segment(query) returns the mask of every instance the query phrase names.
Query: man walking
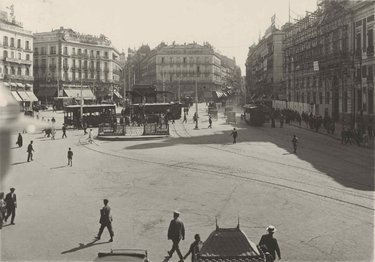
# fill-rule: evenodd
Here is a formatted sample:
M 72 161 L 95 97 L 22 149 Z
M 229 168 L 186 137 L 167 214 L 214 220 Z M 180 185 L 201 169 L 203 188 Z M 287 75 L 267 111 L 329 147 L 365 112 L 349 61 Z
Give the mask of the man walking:
M 28 154 L 27 162 L 30 162 L 30 160 L 33 161 L 33 151 L 34 153 L 33 145 L 33 141 L 30 141 L 30 145 L 29 143 L 27 150 Z
M 10 192 L 6 195 L 5 200 L 6 204 L 7 214 L 5 218 L 5 222 L 6 222 L 10 215 L 11 217 L 11 224 L 13 225 L 15 224 L 14 221 L 16 213 L 15 210 L 17 206 L 16 195 L 14 192 L 15 190 L 15 188 L 10 188 Z
M 271 226 L 268 226 L 266 230 L 269 233 L 267 234 L 262 235 L 259 245 L 260 247 L 265 246 L 267 251 L 272 255 L 274 261 L 276 258 L 276 252 L 279 259 L 281 259 L 280 249 L 279 248 L 277 240 L 273 237 L 274 232 L 276 232 L 276 228 L 274 226 L 270 225 Z
M 212 119 L 210 115 L 208 120 L 209 124 L 208 128 L 212 128 Z
M 203 244 L 200 238 L 200 236 L 199 234 L 195 234 L 194 239 L 195 237 L 195 241 L 190 245 L 189 251 L 185 254 L 184 259 L 186 259 L 191 253 L 191 261 L 194 262 L 197 260 L 197 256 Z
M 72 166 L 72 161 L 73 153 L 70 147 L 67 154 L 68 160 L 68 167 L 69 165 Z
M 111 238 L 110 238 L 109 242 L 113 242 L 114 233 L 112 227 L 112 221 L 113 221 L 111 213 L 111 209 L 109 205 L 108 204 L 108 199 L 105 199 L 103 200 L 104 206 L 100 211 L 100 218 L 99 222 L 101 225 L 97 237 L 95 237 L 95 239 L 100 240 L 102 234 L 105 227 L 107 227 L 108 230 Z
M 233 144 L 236 144 L 236 139 L 238 135 L 236 128 L 233 128 L 233 132 L 232 130 L 231 135 L 233 138 Z
M 62 135 L 62 140 L 64 137 L 67 138 L 66 131 L 66 127 L 64 123 L 62 129 L 63 134 Z
M 168 231 L 168 240 L 172 240 L 173 245 L 172 246 L 171 250 L 167 252 L 170 258 L 171 258 L 174 252 L 175 251 L 176 251 L 180 259 L 180 261 L 183 261 L 183 257 L 179 248 L 179 242 L 185 238 L 185 230 L 183 222 L 180 220 L 178 218 L 180 214 L 178 211 L 174 211 L 173 216 L 173 220 L 171 220 Z
M 185 112 L 184 111 L 184 116 L 182 124 L 183 123 L 187 123 L 187 116 Z

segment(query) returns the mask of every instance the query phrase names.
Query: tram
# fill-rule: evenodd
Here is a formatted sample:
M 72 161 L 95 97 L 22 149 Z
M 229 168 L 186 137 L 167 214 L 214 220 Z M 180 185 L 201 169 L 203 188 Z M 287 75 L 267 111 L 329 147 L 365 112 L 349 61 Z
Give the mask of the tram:
M 98 127 L 102 123 L 110 123 L 116 116 L 116 106 L 113 104 L 95 104 L 91 105 L 82 105 L 83 112 L 83 116 L 81 120 L 81 105 L 72 105 L 64 107 L 64 124 L 67 126 L 71 126 L 75 128 L 80 128 L 84 122 L 88 127 Z
M 260 126 L 265 123 L 266 119 L 266 113 L 263 107 L 264 106 L 252 104 L 248 104 L 243 106 L 244 112 L 244 119 L 248 125 Z
M 167 115 L 169 120 L 176 120 L 181 118 L 181 114 L 182 104 L 180 103 L 146 103 L 142 104 L 132 104 L 127 107 L 124 112 L 125 116 L 137 116 L 140 118 L 142 118 L 153 115 L 153 116 L 158 115 Z

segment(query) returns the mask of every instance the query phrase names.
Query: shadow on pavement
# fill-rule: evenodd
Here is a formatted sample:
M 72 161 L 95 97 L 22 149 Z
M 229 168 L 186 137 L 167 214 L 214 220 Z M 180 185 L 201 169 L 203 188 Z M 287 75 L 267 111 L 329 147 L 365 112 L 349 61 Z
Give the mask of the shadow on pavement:
M 97 240 L 93 240 L 93 241 L 86 244 L 81 243 L 80 242 L 78 247 L 72 248 L 72 249 L 61 252 L 61 254 L 63 254 L 75 252 L 82 249 L 88 248 L 93 246 L 98 245 L 109 243 L 108 241 L 106 242 L 97 242 Z
M 27 161 L 22 161 L 24 162 L 16 162 L 11 164 L 12 166 L 22 164 L 27 163 Z
M 49 169 L 58 169 L 63 168 L 69 166 L 67 165 L 61 165 L 63 166 L 59 166 L 51 168 Z
M 330 137 L 317 134 L 302 129 L 287 125 L 282 128 L 271 128 L 269 124 L 261 127 L 257 127 L 249 126 L 243 123 L 239 123 L 235 126 L 238 132 L 237 144 L 232 145 L 231 130 L 213 134 L 207 134 L 197 135 L 196 131 L 190 132 L 192 136 L 188 137 L 180 137 L 161 140 L 163 141 L 142 143 L 125 147 L 123 150 L 135 150 L 163 148 L 179 145 L 197 145 L 215 150 L 225 151 L 239 157 L 260 159 L 259 165 L 266 166 L 267 162 L 274 162 L 277 164 L 284 164 L 288 165 L 288 159 L 289 155 L 294 155 L 301 160 L 309 163 L 320 172 L 332 178 L 341 184 L 347 187 L 367 191 L 375 191 L 374 174 L 374 150 L 355 146 L 343 145 L 338 141 Z M 285 163 L 278 162 L 273 159 L 266 159 L 268 157 L 256 156 L 243 146 L 250 147 L 255 143 L 262 143 L 266 144 L 271 143 L 286 151 L 280 153 L 281 157 L 285 157 Z M 293 153 L 292 138 L 294 133 L 298 136 L 299 142 L 296 155 Z
M 14 149 L 21 148 L 21 147 L 16 146 L 9 149 Z

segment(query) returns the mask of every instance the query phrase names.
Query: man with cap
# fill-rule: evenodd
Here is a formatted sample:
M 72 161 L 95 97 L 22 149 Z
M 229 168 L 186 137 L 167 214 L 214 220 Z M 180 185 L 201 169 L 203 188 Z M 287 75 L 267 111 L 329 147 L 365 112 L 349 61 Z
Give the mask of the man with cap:
M 109 242 L 113 242 L 114 232 L 113 233 L 112 223 L 113 219 L 111 213 L 111 209 L 109 205 L 108 204 L 108 199 L 105 199 L 103 200 L 104 206 L 100 211 L 100 218 L 99 222 L 101 225 L 98 234 L 95 238 L 96 240 L 100 240 L 102 234 L 105 227 L 107 227 L 108 230 L 110 235 L 110 239 Z
M 278 257 L 280 260 L 281 258 L 280 250 L 279 248 L 277 240 L 273 237 L 274 232 L 276 232 L 276 228 L 273 226 L 271 225 L 266 228 L 267 234 L 262 235 L 259 245 L 260 247 L 265 246 L 269 253 L 272 255 L 274 261 L 276 258 L 276 252 Z
M 183 257 L 179 248 L 179 242 L 185 238 L 185 230 L 183 222 L 178 218 L 180 214 L 178 211 L 174 211 L 173 216 L 173 220 L 171 220 L 168 231 L 168 240 L 172 240 L 173 245 L 172 246 L 171 250 L 167 252 L 170 258 L 171 258 L 174 252 L 175 251 L 176 251 L 180 259 L 180 261 L 183 261 Z
M 10 192 L 6 195 L 5 200 L 6 204 L 7 214 L 5 218 L 5 223 L 9 217 L 10 215 L 11 217 L 11 224 L 14 225 L 15 212 L 16 206 L 17 208 L 16 194 L 14 193 L 15 189 L 16 188 L 10 188 Z

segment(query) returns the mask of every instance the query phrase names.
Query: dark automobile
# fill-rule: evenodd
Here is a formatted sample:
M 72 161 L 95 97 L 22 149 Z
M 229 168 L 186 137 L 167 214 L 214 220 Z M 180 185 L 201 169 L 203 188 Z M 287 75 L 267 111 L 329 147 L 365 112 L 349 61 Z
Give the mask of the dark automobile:
M 98 253 L 98 257 L 93 261 L 114 261 L 133 262 L 150 262 L 147 255 L 147 251 L 146 250 L 136 249 L 114 249 L 109 252 L 100 252 Z

